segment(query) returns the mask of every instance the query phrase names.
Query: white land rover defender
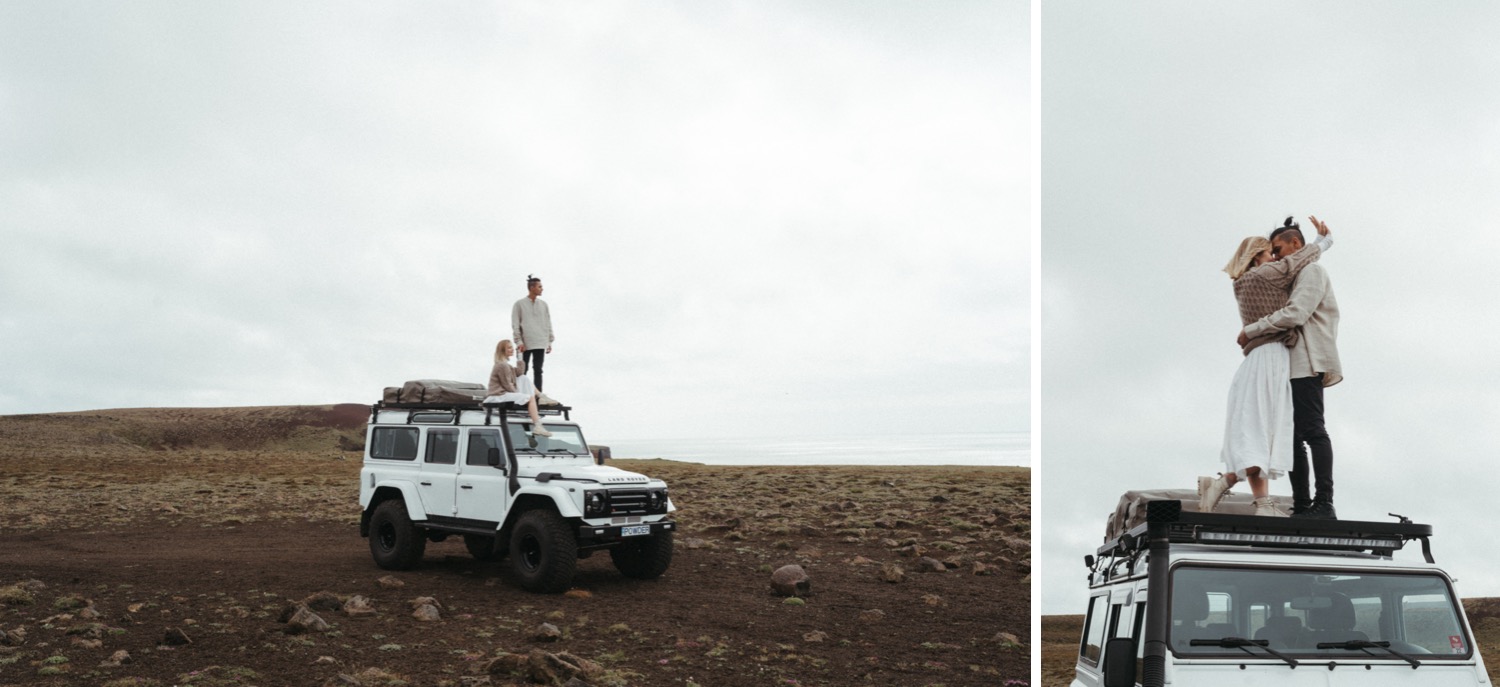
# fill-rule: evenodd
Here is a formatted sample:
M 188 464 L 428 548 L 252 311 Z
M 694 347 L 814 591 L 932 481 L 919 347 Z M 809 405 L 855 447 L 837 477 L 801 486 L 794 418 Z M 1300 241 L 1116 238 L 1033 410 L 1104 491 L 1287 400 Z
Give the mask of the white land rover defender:
M 1276 685 L 1421 686 L 1485 686 L 1490 682 L 1450 576 L 1433 562 L 1429 539 L 1432 528 L 1400 517 L 1400 523 L 1296 519 L 1185 511 L 1182 500 L 1164 499 L 1121 505 L 1139 524 L 1124 521 L 1095 555 L 1086 556 L 1090 595 L 1073 687 Z M 1421 542 L 1422 560 L 1396 561 L 1394 553 L 1413 540 Z M 1197 494 L 1186 492 L 1192 508 Z
M 616 568 L 630 578 L 655 579 L 671 565 L 675 524 L 667 515 L 675 510 L 665 482 L 602 464 L 607 455 L 592 456 L 578 425 L 570 419 L 571 407 L 542 406 L 541 413 L 550 438 L 534 434 L 525 408 L 511 404 L 483 405 L 477 402 L 439 403 L 381 403 L 372 406 L 360 483 L 361 535 L 368 538 L 375 563 L 385 569 L 410 569 L 420 562 L 427 542 L 462 535 L 470 553 L 480 560 L 497 560 L 508 555 L 522 587 L 530 591 L 556 593 L 570 588 L 578 560 L 607 547 Z

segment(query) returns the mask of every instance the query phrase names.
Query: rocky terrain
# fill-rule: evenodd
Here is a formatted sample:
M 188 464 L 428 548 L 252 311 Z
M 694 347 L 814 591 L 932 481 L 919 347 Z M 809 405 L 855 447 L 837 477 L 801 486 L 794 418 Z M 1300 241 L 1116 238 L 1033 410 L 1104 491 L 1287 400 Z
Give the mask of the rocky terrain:
M 921 467 L 714 467 L 663 460 L 617 460 L 618 466 L 664 478 L 671 484 L 681 526 L 671 570 L 655 582 L 624 579 L 602 554 L 583 560 L 573 590 L 553 596 L 525 593 L 512 582 L 506 564 L 476 562 L 457 539 L 431 544 L 419 569 L 394 574 L 375 567 L 358 529 L 357 481 L 366 407 L 344 406 L 213 409 L 139 409 L 0 418 L 0 685 L 634 685 L 1025 685 L 1029 674 L 1030 474 L 1025 468 Z

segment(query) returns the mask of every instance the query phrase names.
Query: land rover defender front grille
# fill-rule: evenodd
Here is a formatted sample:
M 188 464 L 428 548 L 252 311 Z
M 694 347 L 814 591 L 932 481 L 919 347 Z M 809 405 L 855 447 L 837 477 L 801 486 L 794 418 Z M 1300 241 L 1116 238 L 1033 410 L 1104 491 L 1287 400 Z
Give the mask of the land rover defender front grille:
M 630 490 L 609 490 L 609 508 L 611 516 L 661 514 L 666 512 L 666 499 L 664 493 L 659 491 L 655 495 L 654 501 L 652 490 L 638 489 Z

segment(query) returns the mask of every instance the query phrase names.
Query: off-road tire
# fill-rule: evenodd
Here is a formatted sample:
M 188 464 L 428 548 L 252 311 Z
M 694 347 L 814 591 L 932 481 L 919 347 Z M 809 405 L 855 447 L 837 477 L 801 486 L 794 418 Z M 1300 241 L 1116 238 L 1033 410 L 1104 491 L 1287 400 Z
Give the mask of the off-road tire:
M 508 549 L 498 546 L 498 537 L 478 535 L 464 535 L 464 541 L 467 549 L 476 560 L 483 561 L 495 561 L 503 559 L 508 553 Z
M 658 578 L 667 570 L 671 562 L 673 550 L 673 533 L 668 529 L 649 536 L 627 539 L 620 544 L 610 548 L 610 554 L 616 568 L 626 577 L 649 580 Z
M 387 570 L 407 570 L 416 566 L 422 559 L 427 542 L 426 533 L 410 520 L 404 501 L 398 498 L 382 502 L 373 513 L 370 520 L 369 539 L 372 556 L 377 565 Z
M 524 512 L 515 523 L 510 542 L 510 556 L 513 569 L 523 588 L 531 592 L 560 593 L 570 588 L 576 569 L 578 546 L 574 530 L 562 516 L 552 510 L 537 509 Z

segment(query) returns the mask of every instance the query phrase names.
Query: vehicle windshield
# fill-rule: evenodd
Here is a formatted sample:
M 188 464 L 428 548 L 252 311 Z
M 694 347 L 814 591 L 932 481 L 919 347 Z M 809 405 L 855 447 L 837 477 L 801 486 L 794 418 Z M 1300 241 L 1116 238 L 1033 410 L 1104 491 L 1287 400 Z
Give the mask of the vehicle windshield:
M 561 455 L 587 455 L 588 451 L 578 427 L 573 425 L 558 425 L 544 424 L 553 436 L 543 437 L 530 433 L 531 423 L 512 421 L 508 423 L 509 437 L 517 453 L 535 453 Z
M 1232 642 L 1216 642 L 1227 637 L 1266 641 L 1269 648 L 1299 659 L 1309 657 L 1338 660 L 1372 658 L 1393 659 L 1392 650 L 1422 660 L 1468 658 L 1473 648 L 1460 620 L 1459 607 L 1445 578 L 1435 573 L 1380 573 L 1356 570 L 1243 569 L 1183 566 L 1172 571 L 1171 649 L 1178 655 L 1270 655 L 1252 645 L 1241 649 Z M 1389 642 L 1386 648 L 1374 644 Z

